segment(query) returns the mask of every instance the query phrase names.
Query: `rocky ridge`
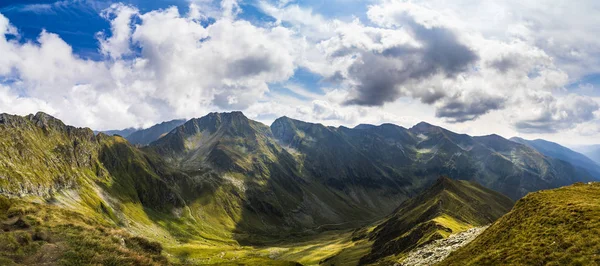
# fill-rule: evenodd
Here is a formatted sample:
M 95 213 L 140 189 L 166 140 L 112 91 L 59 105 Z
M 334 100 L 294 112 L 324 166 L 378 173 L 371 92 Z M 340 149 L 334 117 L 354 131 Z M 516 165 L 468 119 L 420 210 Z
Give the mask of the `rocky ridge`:
M 450 253 L 469 243 L 484 231 L 489 226 L 485 226 L 481 227 L 477 227 L 452 235 L 445 239 L 440 239 L 411 251 L 401 263 L 394 264 L 397 266 L 425 266 L 434 265 L 442 261 L 451 254 Z

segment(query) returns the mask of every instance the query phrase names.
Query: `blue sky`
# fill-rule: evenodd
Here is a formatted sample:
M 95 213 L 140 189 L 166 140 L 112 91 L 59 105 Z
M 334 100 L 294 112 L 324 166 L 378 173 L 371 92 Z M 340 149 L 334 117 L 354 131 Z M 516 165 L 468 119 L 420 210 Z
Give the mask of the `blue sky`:
M 242 110 L 250 117 L 267 123 L 282 115 L 325 124 L 351 126 L 362 123 L 393 123 L 409 126 L 423 120 L 474 135 L 497 133 L 507 137 L 517 135 L 527 138 L 541 137 L 562 142 L 591 143 L 600 135 L 600 43 L 597 39 L 600 7 L 595 1 L 585 0 L 570 4 L 552 0 L 553 9 L 548 9 L 531 0 L 479 1 L 459 0 L 450 4 L 442 0 L 332 0 L 283 1 L 269 0 L 171 0 L 149 1 L 135 0 L 113 1 L 79 0 L 15 1 L 0 2 L 0 28 L 4 33 L 0 40 L 0 51 L 8 56 L 0 59 L 0 112 L 24 114 L 41 110 L 51 113 L 71 124 L 101 129 L 148 126 L 169 119 L 197 117 L 211 111 Z
M 141 12 L 176 6 L 181 13 L 187 13 L 191 1 L 183 0 L 165 0 L 149 1 L 139 0 L 105 1 L 68 0 L 64 1 L 48 0 L 37 1 L 33 0 L 24 1 L 20 0 L 6 0 L 0 3 L 0 13 L 10 19 L 11 23 L 17 27 L 22 35 L 22 41 L 35 41 L 42 29 L 59 34 L 64 40 L 72 46 L 75 53 L 82 57 L 98 60 L 102 57 L 98 50 L 97 32 L 110 30 L 110 25 L 108 21 L 100 16 L 100 12 L 114 3 L 123 3 L 137 7 Z M 349 0 L 333 1 L 312 0 L 299 3 L 303 7 L 310 8 L 328 17 L 339 17 L 345 19 L 363 16 L 366 9 L 366 2 Z M 255 1 L 244 1 L 239 3 L 242 9 L 239 18 L 256 23 L 265 23 L 274 22 L 274 18 L 262 12 Z

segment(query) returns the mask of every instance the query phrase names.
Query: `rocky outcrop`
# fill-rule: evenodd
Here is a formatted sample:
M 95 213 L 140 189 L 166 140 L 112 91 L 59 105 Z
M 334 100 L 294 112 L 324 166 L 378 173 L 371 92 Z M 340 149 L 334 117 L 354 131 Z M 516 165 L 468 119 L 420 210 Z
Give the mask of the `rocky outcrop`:
M 450 253 L 467 244 L 473 240 L 487 228 L 487 226 L 483 227 L 476 227 L 460 233 L 452 235 L 445 239 L 440 239 L 410 252 L 404 260 L 400 263 L 396 264 L 398 266 L 425 266 L 434 265 L 444 260 Z

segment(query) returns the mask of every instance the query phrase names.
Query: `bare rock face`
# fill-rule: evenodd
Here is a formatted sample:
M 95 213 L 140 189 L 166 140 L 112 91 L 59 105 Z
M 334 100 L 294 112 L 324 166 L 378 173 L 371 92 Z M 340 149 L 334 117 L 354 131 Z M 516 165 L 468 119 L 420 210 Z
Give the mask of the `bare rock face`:
M 487 226 L 481 227 L 472 228 L 468 230 L 451 236 L 445 239 L 440 239 L 422 247 L 416 249 L 409 253 L 406 259 L 395 265 L 402 266 L 425 266 L 434 265 L 444 260 L 450 253 L 467 244 L 473 240 L 487 228 Z

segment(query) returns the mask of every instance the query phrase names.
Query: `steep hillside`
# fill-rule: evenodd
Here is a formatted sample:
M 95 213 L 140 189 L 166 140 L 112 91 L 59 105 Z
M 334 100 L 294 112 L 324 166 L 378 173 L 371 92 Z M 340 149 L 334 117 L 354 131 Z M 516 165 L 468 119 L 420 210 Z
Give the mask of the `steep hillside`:
M 164 265 L 168 264 L 167 258 L 161 254 L 162 250 L 162 244 L 141 237 L 135 236 L 103 219 L 48 204 L 38 204 L 15 199 L 10 199 L 0 196 L 0 218 L 2 233 L 0 233 L 0 265 Z
M 501 218 L 469 244 L 453 253 L 439 265 L 596 265 L 600 263 L 598 252 L 600 248 L 600 183 L 584 184 L 580 183 L 574 185 L 557 189 L 532 193 L 517 202 L 512 211 Z
M 185 123 L 187 120 L 181 119 L 179 120 L 173 120 L 161 123 L 148 128 L 134 131 L 124 137 L 131 143 L 137 145 L 147 145 L 152 142 L 157 140 L 168 133 L 175 128 Z
M 0 115 L 0 154 L 7 155 L 0 157 L 0 196 L 8 197 L 6 209 L 0 211 L 0 220 L 9 226 L 21 224 L 24 218 L 29 225 L 26 232 L 19 229 L 0 232 L 0 238 L 11 240 L 9 247 L 0 245 L 0 257 L 6 258 L 2 262 L 28 263 L 48 259 L 42 257 L 47 248 L 60 248 L 52 252 L 52 261 L 75 261 L 71 265 L 91 263 L 106 263 L 114 254 L 113 263 L 145 265 L 152 264 L 151 256 L 157 255 L 158 264 L 165 264 L 160 255 L 166 253 L 170 262 L 198 264 L 251 263 L 266 265 L 287 265 L 292 263 L 284 261 L 274 261 L 252 247 L 242 248 L 234 238 L 234 232 L 244 216 L 241 206 L 245 203 L 236 182 L 230 182 L 213 169 L 195 169 L 190 175 L 173 167 L 150 149 L 140 150 L 121 137 L 102 134 L 95 135 L 91 130 L 66 126 L 59 120 L 43 113 L 26 116 Z M 48 231 L 53 242 L 33 240 L 29 238 L 37 228 Z M 153 255 L 145 254 L 146 245 L 154 249 L 153 241 L 159 242 L 164 251 L 149 250 Z M 226 249 L 236 257 L 224 257 L 220 254 Z M 259 219 L 256 227 L 265 226 Z
M 362 151 L 360 142 L 347 138 L 342 129 L 347 128 L 338 128 L 326 127 L 320 124 L 308 123 L 283 117 L 276 120 L 271 126 L 273 134 L 280 144 L 294 154 L 308 174 L 315 179 L 325 183 L 326 185 L 342 190 L 356 198 L 356 200 L 368 203 L 370 195 L 364 194 L 364 189 L 379 190 L 393 197 L 405 199 L 407 195 L 414 193 L 415 188 L 412 183 L 412 176 L 405 175 L 386 165 L 382 165 L 378 160 L 400 160 L 399 154 L 395 148 L 391 148 L 389 153 L 384 153 L 385 149 L 390 144 L 383 144 L 377 156 Z M 396 207 L 387 203 L 397 204 L 399 202 L 372 202 L 371 207 L 385 208 L 389 211 Z
M 446 177 L 442 177 L 429 189 L 422 194 L 406 202 L 388 218 L 368 235 L 369 239 L 374 241 L 370 254 L 363 258 L 360 262 L 371 262 L 387 256 L 400 254 L 413 248 L 450 235 L 474 226 L 481 226 L 491 223 L 510 210 L 513 204 L 511 200 L 500 194 L 474 183 L 470 183 L 466 181 L 452 180 Z
M 541 139 L 531 140 L 526 140 L 518 137 L 514 137 L 509 140 L 516 142 L 529 146 L 535 149 L 546 156 L 551 157 L 562 160 L 568 162 L 574 166 L 581 168 L 593 175 L 593 178 L 600 179 L 600 165 L 584 155 L 580 153 L 574 151 L 566 147 L 560 145 L 556 143 L 547 141 Z
M 304 163 L 301 158 L 285 149 L 274 139 L 270 128 L 258 122 L 247 119 L 241 112 L 231 113 L 212 113 L 202 118 L 192 119 L 152 144 L 147 148 L 165 157 L 170 164 L 192 176 L 200 172 L 213 171 L 217 177 L 216 195 L 218 201 L 226 202 L 229 210 L 217 215 L 230 217 L 236 224 L 237 239 L 241 241 L 250 241 L 248 233 L 259 233 L 263 235 L 282 235 L 288 232 L 302 232 L 325 224 L 338 225 L 345 228 L 368 222 L 372 219 L 381 217 L 404 198 L 383 195 L 366 187 L 359 187 L 358 197 L 319 178 L 328 172 L 317 173 L 315 168 Z M 374 203 L 387 203 L 388 209 L 374 209 Z M 331 177 L 344 176 L 343 173 L 331 173 Z M 227 191 L 223 191 L 224 186 L 228 187 Z
M 510 210 L 513 203 L 510 199 L 498 193 L 471 182 L 458 180 L 453 180 L 446 177 L 440 177 L 431 187 L 421 194 L 405 202 L 393 213 L 372 228 L 366 228 L 355 232 L 356 252 L 345 251 L 325 261 L 331 265 L 344 264 L 352 264 L 360 262 L 360 264 L 387 263 L 392 264 L 403 259 L 406 253 L 417 247 L 425 245 L 431 242 L 468 229 L 472 227 L 482 226 L 491 223 Z
M 160 208 L 170 206 L 181 206 L 183 203 L 175 190 L 167 182 L 183 179 L 175 171 L 160 163 L 160 159 L 151 157 L 132 146 L 124 139 L 116 136 L 112 137 L 102 134 L 94 135 L 91 130 L 66 126 L 59 120 L 43 113 L 25 117 L 5 115 L 0 115 L 0 153 L 6 155 L 0 158 L 0 176 L 9 177 L 0 179 L 0 193 L 7 196 L 16 197 L 34 196 L 48 198 L 66 190 L 74 190 L 95 201 L 100 200 L 101 194 L 89 192 L 100 188 L 119 199 L 141 203 L 153 208 Z
M 142 152 L 120 137 L 101 134 L 95 135 L 91 130 L 66 126 L 59 120 L 43 113 L 23 117 L 0 114 L 0 168 L 0 197 L 9 197 L 3 202 L 7 206 L 0 214 L 8 225 L 23 219 L 30 225 L 13 232 L 11 229 L 2 233 L 1 237 L 18 241 L 19 245 L 4 246 L 2 255 L 13 261 L 28 264 L 28 260 L 41 256 L 48 250 L 56 252 L 51 259 L 71 261 L 75 264 L 88 263 L 101 263 L 112 259 L 117 265 L 121 258 L 129 263 L 151 264 L 150 255 L 143 255 L 144 251 L 126 251 L 115 238 L 133 239 L 135 246 L 146 244 L 145 237 L 156 237 L 146 231 L 133 232 L 135 228 L 147 226 L 150 219 L 155 219 L 185 206 L 184 192 L 194 187 L 190 179 L 164 164 L 156 157 Z M 34 229 L 45 230 L 54 242 L 31 240 Z M 123 226 L 129 231 L 115 234 L 109 233 Z M 117 249 L 115 258 L 107 255 Z M 87 249 L 82 252 L 77 244 L 81 244 Z M 162 251 L 150 251 L 159 256 Z M 161 229 L 157 228 L 152 233 L 158 233 Z M 41 202 L 44 204 L 34 204 L 30 202 Z M 25 237 L 22 242 L 18 237 Z

